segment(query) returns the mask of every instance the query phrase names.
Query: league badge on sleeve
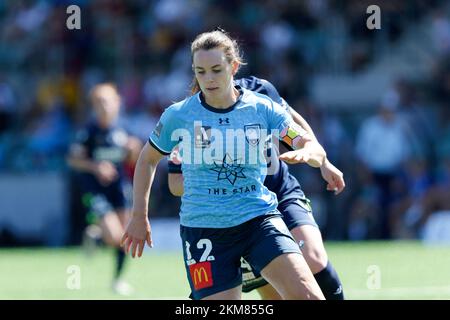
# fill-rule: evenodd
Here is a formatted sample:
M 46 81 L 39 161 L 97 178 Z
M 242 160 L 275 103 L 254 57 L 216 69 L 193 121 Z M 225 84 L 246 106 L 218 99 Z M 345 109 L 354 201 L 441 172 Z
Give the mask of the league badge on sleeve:
M 160 120 L 157 124 L 156 127 L 153 132 L 155 135 L 155 136 L 159 138 L 161 133 L 162 127 L 163 129 L 163 125 Z

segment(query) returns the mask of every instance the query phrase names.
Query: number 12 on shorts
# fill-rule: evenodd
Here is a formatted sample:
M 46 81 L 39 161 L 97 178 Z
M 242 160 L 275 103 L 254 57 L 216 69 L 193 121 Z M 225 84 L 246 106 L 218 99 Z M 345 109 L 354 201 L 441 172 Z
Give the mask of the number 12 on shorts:
M 213 281 L 211 269 L 211 261 L 215 260 L 214 256 L 210 255 L 212 248 L 212 242 L 208 239 L 200 239 L 197 243 L 197 249 L 205 249 L 201 256 L 198 263 L 193 259 L 190 250 L 190 244 L 187 240 L 185 243 L 186 253 L 186 262 L 189 267 L 190 276 L 192 280 L 195 290 L 199 290 L 205 288 L 213 286 Z
M 200 239 L 197 243 L 197 248 L 199 249 L 203 249 L 204 247 L 204 251 L 199 260 L 199 262 L 209 261 L 213 261 L 215 260 L 214 256 L 210 254 L 212 250 L 212 244 L 211 240 L 204 238 L 206 239 Z M 187 265 L 191 265 L 196 263 L 196 260 L 192 258 L 192 255 L 190 251 L 190 243 L 187 241 L 185 241 L 186 259 L 186 261 Z

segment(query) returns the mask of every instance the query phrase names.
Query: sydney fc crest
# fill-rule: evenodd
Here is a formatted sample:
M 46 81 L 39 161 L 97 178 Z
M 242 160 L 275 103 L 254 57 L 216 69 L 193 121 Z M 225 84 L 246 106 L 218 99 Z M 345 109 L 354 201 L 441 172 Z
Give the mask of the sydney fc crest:
M 252 146 L 257 146 L 260 140 L 261 136 L 261 128 L 259 124 L 252 124 L 250 125 L 245 125 L 244 127 L 245 137 L 247 142 Z

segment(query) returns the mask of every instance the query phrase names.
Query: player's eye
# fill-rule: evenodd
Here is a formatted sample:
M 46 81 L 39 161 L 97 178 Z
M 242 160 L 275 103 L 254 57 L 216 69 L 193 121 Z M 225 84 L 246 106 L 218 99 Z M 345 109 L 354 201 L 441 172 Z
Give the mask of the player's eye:
M 220 69 L 216 69 L 212 71 L 215 73 L 219 73 L 222 71 Z
M 206 71 L 201 71 L 197 70 L 197 74 L 204 74 L 205 72 Z

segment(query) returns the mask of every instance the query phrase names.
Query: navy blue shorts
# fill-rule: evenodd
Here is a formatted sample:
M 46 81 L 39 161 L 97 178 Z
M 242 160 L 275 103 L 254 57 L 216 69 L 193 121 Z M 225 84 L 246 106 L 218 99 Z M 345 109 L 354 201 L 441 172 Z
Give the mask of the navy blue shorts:
M 310 204 L 310 200 L 306 198 L 302 199 L 296 199 L 289 199 L 285 201 L 280 203 L 277 208 L 281 212 L 284 221 L 288 227 L 289 230 L 291 230 L 298 226 L 307 225 L 311 225 L 319 228 L 314 218 L 312 213 L 312 209 Z
M 274 211 L 274 213 L 257 217 L 237 226 L 229 228 L 196 228 L 181 226 L 180 233 L 183 245 L 183 253 L 187 275 L 191 289 L 191 298 L 198 299 L 236 287 L 242 283 L 241 256 L 247 260 L 258 273 L 275 258 L 285 253 L 296 253 L 301 254 L 300 250 L 282 219 L 278 211 Z
M 289 199 L 279 204 L 277 209 L 281 212 L 283 219 L 289 230 L 291 230 L 298 226 L 309 225 L 319 228 L 313 217 L 312 210 L 309 199 L 305 198 L 304 199 L 292 198 L 294 199 Z M 259 271 L 252 267 L 251 263 L 246 261 L 245 257 L 241 260 L 241 265 L 243 276 L 243 292 L 249 292 L 267 284 L 267 282 L 261 275 Z
M 88 183 L 83 186 L 83 190 L 82 201 L 87 211 L 87 223 L 94 223 L 108 213 L 112 211 L 117 211 L 123 209 L 127 206 L 127 202 L 125 192 L 124 185 L 121 181 L 117 181 L 105 187 L 95 183 Z

